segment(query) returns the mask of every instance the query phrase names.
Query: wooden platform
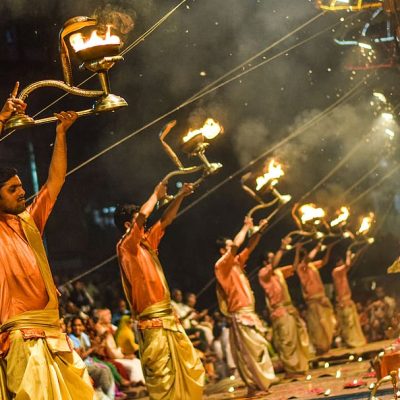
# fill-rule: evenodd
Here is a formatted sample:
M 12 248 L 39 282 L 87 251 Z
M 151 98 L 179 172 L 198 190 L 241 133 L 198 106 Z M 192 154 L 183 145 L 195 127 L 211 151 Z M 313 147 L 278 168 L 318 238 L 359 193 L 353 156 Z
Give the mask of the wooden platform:
M 369 399 L 370 393 L 369 386 L 377 381 L 371 373 L 369 359 L 390 345 L 392 341 L 375 342 L 356 349 L 335 349 L 312 360 L 313 368 L 307 377 L 292 381 L 285 380 L 281 377 L 282 381 L 270 388 L 270 393 L 266 396 L 252 397 L 259 399 L 278 400 L 301 399 L 308 400 L 325 398 L 334 399 Z M 207 385 L 204 398 L 209 400 L 240 399 L 249 399 L 246 395 L 247 391 L 241 379 L 226 379 L 213 385 Z M 390 384 L 386 384 L 379 392 L 379 399 L 393 399 L 393 391 Z M 346 385 L 354 385 L 350 388 L 345 388 Z

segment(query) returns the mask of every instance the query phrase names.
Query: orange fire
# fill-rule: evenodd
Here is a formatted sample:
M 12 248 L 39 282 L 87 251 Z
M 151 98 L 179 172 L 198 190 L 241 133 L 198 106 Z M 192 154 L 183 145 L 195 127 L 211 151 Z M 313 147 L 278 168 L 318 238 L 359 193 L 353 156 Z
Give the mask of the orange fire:
M 341 224 L 346 222 L 348 219 L 350 215 L 349 208 L 348 208 L 344 206 L 337 211 L 338 215 L 335 219 L 331 221 L 330 226 L 333 227 L 334 227 Z
M 282 169 L 282 165 L 277 162 L 273 159 L 269 162 L 268 170 L 265 174 L 261 176 L 256 178 L 256 190 L 258 191 L 262 188 L 267 184 L 269 183 L 270 186 L 274 186 L 278 183 L 278 179 L 282 176 L 284 175 L 284 171 Z
M 362 218 L 361 224 L 359 230 L 358 228 L 357 234 L 367 234 L 369 231 L 371 227 L 374 220 L 374 213 L 370 212 L 368 215 L 368 216 Z
M 341 10 L 354 11 L 360 11 L 366 9 L 382 8 L 382 1 L 376 0 L 377 1 L 353 0 L 317 0 L 317 5 L 320 9 L 324 10 L 337 11 Z
M 96 30 L 93 31 L 89 39 L 85 39 L 81 33 L 76 33 L 71 35 L 69 40 L 76 53 L 77 52 L 89 48 L 97 46 L 107 45 L 111 44 L 118 45 L 121 43 L 120 38 L 116 35 L 111 34 L 111 26 L 107 24 L 107 31 L 104 37 L 99 36 Z
M 208 118 L 200 129 L 192 130 L 190 129 L 187 134 L 183 137 L 183 142 L 187 142 L 194 137 L 198 135 L 203 135 L 205 138 L 210 140 L 215 138 L 219 134 L 223 132 L 223 127 L 216 121 L 211 118 Z
M 303 224 L 310 221 L 315 220 L 316 224 L 317 223 L 319 219 L 324 217 L 325 215 L 325 211 L 321 208 L 317 208 L 316 204 L 309 203 L 311 204 L 306 204 L 300 207 L 299 212 L 300 210 L 301 216 L 301 221 Z

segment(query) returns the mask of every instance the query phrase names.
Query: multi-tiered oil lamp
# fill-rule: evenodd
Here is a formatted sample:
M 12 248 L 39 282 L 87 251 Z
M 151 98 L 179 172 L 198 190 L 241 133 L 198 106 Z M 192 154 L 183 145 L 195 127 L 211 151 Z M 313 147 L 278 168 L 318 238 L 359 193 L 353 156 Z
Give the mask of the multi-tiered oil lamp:
M 64 81 L 54 80 L 45 80 L 32 83 L 22 90 L 18 98 L 24 101 L 36 90 L 45 87 L 55 87 L 73 95 L 97 99 L 92 108 L 76 112 L 81 116 L 107 111 L 113 111 L 122 107 L 127 106 L 127 102 L 121 97 L 111 93 L 108 76 L 108 70 L 113 67 L 116 62 L 124 59 L 119 54 L 121 46 L 121 40 L 113 31 L 112 26 L 107 26 L 105 30 L 98 23 L 96 19 L 83 16 L 68 19 L 60 33 L 60 57 Z M 81 67 L 97 74 L 102 90 L 89 90 L 80 88 L 73 85 L 71 62 L 71 54 L 75 54 L 78 59 L 82 61 Z M 54 116 L 36 120 L 25 114 L 17 114 L 8 120 L 5 130 L 17 129 L 57 121 Z

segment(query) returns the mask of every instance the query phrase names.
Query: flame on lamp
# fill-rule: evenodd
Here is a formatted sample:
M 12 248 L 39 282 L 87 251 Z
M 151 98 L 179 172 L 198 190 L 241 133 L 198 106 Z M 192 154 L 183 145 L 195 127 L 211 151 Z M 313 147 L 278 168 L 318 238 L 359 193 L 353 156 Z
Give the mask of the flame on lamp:
M 256 190 L 258 191 L 262 188 L 269 182 L 270 187 L 271 186 L 275 186 L 278 182 L 278 180 L 282 175 L 283 177 L 284 173 L 282 169 L 282 165 L 277 162 L 273 159 L 269 162 L 268 169 L 268 170 L 265 174 L 261 176 L 256 178 Z
M 337 226 L 338 225 L 347 221 L 350 215 L 349 209 L 350 208 L 343 206 L 337 211 L 338 215 L 335 219 L 331 221 L 330 226 L 333 227 Z
M 210 140 L 215 138 L 219 133 L 223 132 L 223 127 L 216 121 L 211 118 L 208 118 L 200 129 L 192 130 L 190 129 L 187 134 L 183 137 L 183 142 L 187 142 L 194 137 L 198 135 L 203 135 L 205 138 Z
M 360 227 L 357 232 L 357 234 L 367 234 L 369 231 L 371 227 L 372 223 L 374 219 L 374 213 L 370 212 L 368 216 L 364 217 L 363 218 L 361 222 Z
M 301 221 L 303 224 L 310 221 L 319 219 L 324 217 L 325 215 L 325 211 L 321 208 L 317 208 L 315 204 L 309 203 L 311 204 L 306 204 L 300 207 L 299 212 L 300 210 L 301 216 Z
M 99 36 L 96 30 L 92 31 L 91 35 L 89 39 L 85 39 L 81 33 L 76 33 L 71 35 L 69 39 L 71 45 L 76 52 L 89 48 L 97 46 L 113 44 L 118 46 L 121 42 L 120 38 L 116 35 L 111 35 L 111 25 L 107 25 L 107 29 L 106 33 L 104 37 Z

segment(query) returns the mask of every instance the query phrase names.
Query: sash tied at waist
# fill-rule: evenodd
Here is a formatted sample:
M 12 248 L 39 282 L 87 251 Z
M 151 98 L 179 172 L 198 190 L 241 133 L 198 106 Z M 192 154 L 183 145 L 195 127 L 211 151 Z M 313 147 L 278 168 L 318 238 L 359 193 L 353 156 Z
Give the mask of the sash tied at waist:
M 305 299 L 306 303 L 308 304 L 317 303 L 325 307 L 327 307 L 331 308 L 332 306 L 332 305 L 328 297 L 324 294 L 317 294 L 315 295 L 314 295 Z
M 174 313 L 169 299 L 159 302 L 154 304 L 148 307 L 141 313 L 139 315 L 138 327 L 140 330 L 156 328 L 162 328 L 175 331 L 180 331 L 181 325 L 178 318 Z
M 59 313 L 57 309 L 45 309 L 43 310 L 33 310 L 22 313 L 11 318 L 1 325 L 0 330 L 0 358 L 6 356 L 12 341 L 13 332 L 19 331 L 22 336 L 23 340 L 36 339 L 45 339 L 49 348 L 53 353 L 60 352 L 72 352 L 73 346 L 66 334 L 60 331 L 59 317 Z
M 271 319 L 276 319 L 281 317 L 287 314 L 288 312 L 290 315 L 290 309 L 294 307 L 293 306 L 291 302 L 287 301 L 288 302 L 283 302 L 277 303 L 273 305 L 269 305 Z
M 267 331 L 266 330 L 265 328 L 262 324 L 259 318 L 255 312 L 254 307 L 250 306 L 248 307 L 244 307 L 230 314 L 230 317 L 236 321 L 238 323 L 244 326 L 252 327 L 257 329 L 258 331 L 263 333 Z

